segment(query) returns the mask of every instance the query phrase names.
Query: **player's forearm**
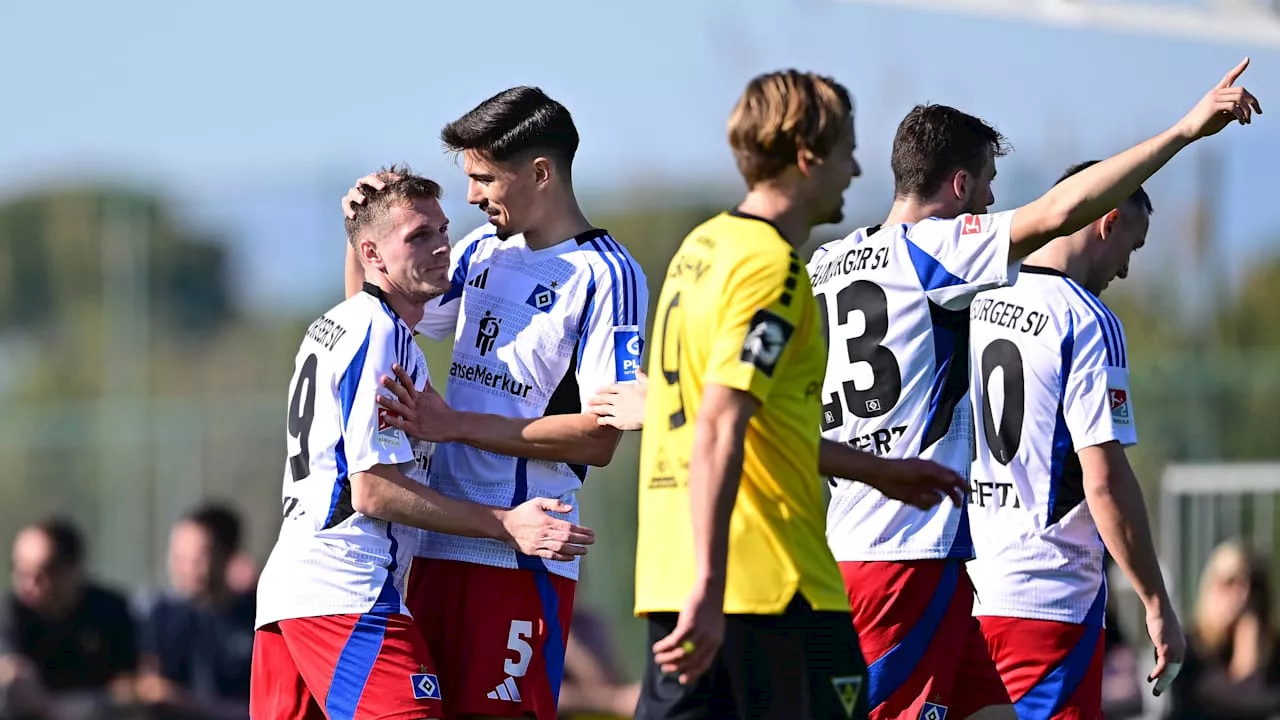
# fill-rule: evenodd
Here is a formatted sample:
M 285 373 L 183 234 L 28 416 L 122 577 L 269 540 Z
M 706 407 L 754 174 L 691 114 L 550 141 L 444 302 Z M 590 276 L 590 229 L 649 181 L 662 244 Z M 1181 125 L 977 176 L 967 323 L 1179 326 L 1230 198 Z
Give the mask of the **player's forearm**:
M 887 465 L 887 461 L 873 454 L 839 443 L 822 439 L 819 448 L 819 471 L 824 475 L 860 482 L 876 487 L 882 482 Z
M 348 241 L 346 248 L 344 271 L 345 297 L 350 298 L 361 290 L 364 280 L 364 270 L 354 249 Z
M 1104 472 L 1086 473 L 1084 483 L 1086 502 L 1107 550 L 1130 580 L 1136 592 L 1148 610 L 1165 611 L 1171 607 L 1152 538 L 1147 512 L 1139 483 L 1127 464 Z
M 1120 205 L 1149 178 L 1192 141 L 1180 131 L 1172 128 L 1119 154 L 1102 161 L 1060 182 L 1037 200 L 1017 210 L 1012 219 L 1010 261 L 1019 260 L 1055 238 L 1072 234 Z
M 499 454 L 540 460 L 597 466 L 605 466 L 611 461 L 621 435 L 621 431 L 599 425 L 595 416 L 582 414 L 554 415 L 531 419 L 514 418 L 490 414 L 458 412 L 456 422 L 451 423 L 456 435 L 449 440 Z
M 735 422 L 733 417 L 724 414 L 718 417 L 703 415 L 697 421 L 689 466 L 689 493 L 697 580 L 709 592 L 722 594 L 726 578 L 730 523 L 740 483 L 743 464 L 746 426 Z
M 352 476 L 352 507 L 358 512 L 378 519 L 442 533 L 471 537 L 485 537 L 508 541 L 510 537 L 502 523 L 503 509 L 452 499 L 409 479 L 393 468 L 378 466 L 369 471 Z

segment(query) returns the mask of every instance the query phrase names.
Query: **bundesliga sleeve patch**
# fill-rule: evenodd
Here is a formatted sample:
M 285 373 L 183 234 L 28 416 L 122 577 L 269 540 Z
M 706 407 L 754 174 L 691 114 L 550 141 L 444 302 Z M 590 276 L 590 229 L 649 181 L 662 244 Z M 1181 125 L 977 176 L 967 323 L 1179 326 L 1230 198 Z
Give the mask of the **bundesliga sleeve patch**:
M 639 368 L 643 350 L 643 341 L 636 326 L 614 328 L 613 333 L 613 344 L 615 363 L 615 377 L 618 382 L 627 382 L 636 380 L 636 373 Z
M 964 217 L 962 226 L 961 235 L 965 236 L 973 234 L 981 234 L 984 230 L 984 216 L 976 215 L 968 215 Z
M 772 376 L 782 353 L 795 328 L 783 318 L 767 310 L 761 309 L 756 312 L 751 321 L 740 356 L 740 361 L 751 364 L 768 376 Z
M 1132 423 L 1131 408 L 1127 390 L 1115 388 L 1108 388 L 1109 401 L 1113 423 L 1117 425 L 1127 426 Z

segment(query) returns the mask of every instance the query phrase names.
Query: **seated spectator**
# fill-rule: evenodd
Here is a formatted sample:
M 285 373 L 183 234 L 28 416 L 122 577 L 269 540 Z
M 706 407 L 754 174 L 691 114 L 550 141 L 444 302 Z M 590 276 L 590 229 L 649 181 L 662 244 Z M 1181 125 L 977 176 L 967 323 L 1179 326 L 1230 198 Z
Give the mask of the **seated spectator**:
M 64 519 L 52 519 L 20 529 L 13 543 L 12 592 L 0 606 L 0 688 L 6 700 L 5 712 L 15 717 L 32 718 L 90 717 L 111 705 L 131 700 L 137 659 L 134 625 L 124 596 L 87 580 L 84 567 L 84 542 L 77 526 Z
M 1201 576 L 1198 601 L 1188 627 L 1188 654 L 1181 673 L 1171 688 L 1173 703 L 1169 717 L 1179 720 L 1263 720 L 1280 713 L 1280 652 L 1271 607 L 1271 591 L 1269 574 L 1263 562 L 1242 543 L 1228 542 L 1216 547 Z
M 240 548 L 240 523 L 234 512 L 218 506 L 207 506 L 190 513 L 172 528 L 168 559 L 170 587 L 144 614 L 140 636 L 142 673 L 138 685 L 140 699 L 157 706 L 164 716 L 226 719 L 247 717 L 255 615 L 255 596 L 233 591 L 227 584 L 227 564 Z

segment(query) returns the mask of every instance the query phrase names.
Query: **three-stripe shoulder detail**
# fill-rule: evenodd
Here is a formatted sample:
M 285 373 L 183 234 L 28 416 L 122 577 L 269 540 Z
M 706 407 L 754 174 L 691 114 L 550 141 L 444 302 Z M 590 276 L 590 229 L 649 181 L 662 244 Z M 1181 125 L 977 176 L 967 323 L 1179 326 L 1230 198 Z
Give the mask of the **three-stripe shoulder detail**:
M 606 268 L 613 287 L 613 325 L 637 325 L 639 321 L 639 311 L 636 300 L 638 294 L 636 264 L 624 247 L 608 234 L 602 234 L 588 240 L 583 246 L 595 250 Z

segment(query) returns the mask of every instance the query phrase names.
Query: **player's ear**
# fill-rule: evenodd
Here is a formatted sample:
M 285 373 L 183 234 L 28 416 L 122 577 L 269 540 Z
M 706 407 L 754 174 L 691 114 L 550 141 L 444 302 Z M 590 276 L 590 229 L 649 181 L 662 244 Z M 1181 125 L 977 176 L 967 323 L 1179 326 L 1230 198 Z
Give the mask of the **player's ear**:
M 1101 239 L 1105 240 L 1113 230 L 1115 224 L 1118 220 L 1119 216 L 1119 210 L 1114 208 L 1097 221 L 1098 232 Z
M 372 268 L 381 271 L 385 271 L 385 264 L 381 257 L 376 244 L 366 236 L 362 236 L 358 242 L 357 247 L 357 254 L 360 259 L 363 266 Z
M 546 185 L 552 179 L 552 164 L 548 158 L 539 156 L 533 160 L 533 176 L 535 184 L 541 187 Z
M 952 188 L 955 195 L 958 199 L 965 199 L 969 197 L 969 190 L 973 179 L 967 171 L 963 169 L 958 169 L 952 177 Z
M 809 149 L 801 148 L 797 154 L 797 166 L 803 176 L 807 177 L 811 176 L 815 168 L 821 161 Z

